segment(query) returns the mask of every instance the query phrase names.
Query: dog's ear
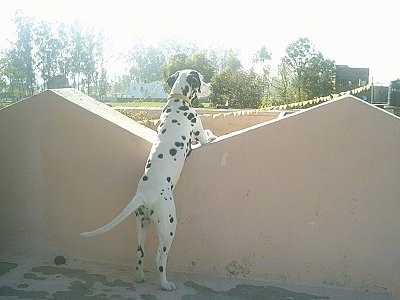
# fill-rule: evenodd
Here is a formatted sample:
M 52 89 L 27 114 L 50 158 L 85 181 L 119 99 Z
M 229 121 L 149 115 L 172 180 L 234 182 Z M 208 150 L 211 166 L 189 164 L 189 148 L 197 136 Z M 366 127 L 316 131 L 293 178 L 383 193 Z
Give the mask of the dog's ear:
M 179 71 L 175 72 L 172 76 L 171 74 L 166 81 L 169 87 L 172 89 L 173 86 L 179 75 Z
M 200 77 L 198 72 L 194 71 L 191 71 L 187 77 L 187 81 L 189 85 L 190 85 L 192 89 L 197 89 L 195 90 L 200 91 L 201 81 Z

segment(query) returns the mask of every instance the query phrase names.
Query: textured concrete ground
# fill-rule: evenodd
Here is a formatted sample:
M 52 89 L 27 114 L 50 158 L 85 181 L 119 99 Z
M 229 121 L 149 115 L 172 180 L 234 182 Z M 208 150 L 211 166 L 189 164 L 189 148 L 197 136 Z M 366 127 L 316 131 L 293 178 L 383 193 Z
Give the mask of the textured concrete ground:
M 154 270 L 146 272 L 147 279 L 145 283 L 138 284 L 133 281 L 134 270 L 133 266 L 120 266 L 75 260 L 57 261 L 58 265 L 45 259 L 31 258 L 19 258 L 4 255 L 0 255 L 0 299 L 142 299 L 146 300 L 165 299 L 209 299 L 214 300 L 237 299 L 269 299 L 274 300 L 307 299 L 330 299 L 334 300 L 345 299 L 384 300 L 393 299 L 389 293 L 364 291 L 331 286 L 311 286 L 278 282 L 224 277 L 190 274 L 169 271 L 169 279 L 174 281 L 178 289 L 172 292 L 164 292 L 159 289 L 159 280 L 157 274 Z

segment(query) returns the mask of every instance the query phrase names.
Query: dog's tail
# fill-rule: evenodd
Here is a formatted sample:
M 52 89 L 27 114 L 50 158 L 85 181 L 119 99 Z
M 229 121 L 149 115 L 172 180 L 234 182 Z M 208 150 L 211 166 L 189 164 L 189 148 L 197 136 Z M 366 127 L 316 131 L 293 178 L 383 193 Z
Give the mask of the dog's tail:
M 140 206 L 144 204 L 143 198 L 141 194 L 136 194 L 134 197 L 128 204 L 121 212 L 120 214 L 107 224 L 95 230 L 88 232 L 86 232 L 79 234 L 85 237 L 90 237 L 104 233 L 110 230 L 114 227 L 118 225 L 120 223 L 133 212 L 139 208 Z

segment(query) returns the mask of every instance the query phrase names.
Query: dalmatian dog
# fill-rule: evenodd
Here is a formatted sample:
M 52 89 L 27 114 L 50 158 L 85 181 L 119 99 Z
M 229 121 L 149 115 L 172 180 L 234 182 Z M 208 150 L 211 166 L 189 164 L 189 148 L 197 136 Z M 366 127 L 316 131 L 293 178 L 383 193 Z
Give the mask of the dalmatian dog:
M 192 142 L 198 141 L 202 145 L 214 140 L 216 136 L 208 129 L 204 130 L 200 119 L 191 104 L 199 95 L 207 95 L 210 90 L 209 86 L 204 82 L 201 74 L 194 70 L 183 70 L 177 72 L 169 77 L 166 82 L 172 90 L 160 116 L 160 123 L 157 130 L 157 137 L 150 151 L 143 175 L 139 181 L 136 194 L 120 214 L 107 224 L 100 228 L 89 232 L 81 233 L 82 236 L 89 237 L 107 232 L 135 211 L 138 233 L 138 239 L 136 277 L 136 282 L 145 282 L 143 267 L 145 253 L 144 248 L 145 238 L 148 225 L 152 222 L 155 226 L 159 237 L 159 244 L 155 261 L 160 277 L 162 290 L 170 291 L 175 289 L 174 283 L 167 280 L 166 273 L 167 259 L 175 233 L 177 220 L 173 191 L 179 179 L 185 160 L 190 153 Z

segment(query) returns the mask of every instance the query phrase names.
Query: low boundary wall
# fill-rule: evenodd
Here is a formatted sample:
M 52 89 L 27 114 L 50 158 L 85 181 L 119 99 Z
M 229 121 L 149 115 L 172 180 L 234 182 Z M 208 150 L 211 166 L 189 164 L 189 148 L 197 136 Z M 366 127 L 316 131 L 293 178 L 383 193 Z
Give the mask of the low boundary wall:
M 280 117 L 283 113 L 279 111 L 269 111 L 256 109 L 250 110 L 243 110 L 195 109 L 201 118 L 204 127 L 212 129 L 215 134 L 219 136 L 244 129 L 252 126 L 258 124 Z M 133 108 L 117 108 L 116 110 L 120 111 L 125 114 L 134 115 L 138 115 L 138 121 L 142 124 L 154 130 L 156 130 L 159 123 L 159 119 L 161 112 L 161 108 L 151 108 L 145 109 Z M 144 120 L 139 120 L 139 119 L 144 118 Z
M 263 278 L 310 283 L 323 283 L 368 289 L 393 291 L 397 300 L 400 294 L 400 273 L 398 269 L 400 258 L 400 159 L 400 119 L 351 96 L 345 96 L 302 112 L 225 135 L 208 145 L 196 148 L 188 159 L 175 192 L 178 220 L 177 232 L 169 258 L 169 268 L 180 271 Z M 130 217 L 111 232 L 87 240 L 78 233 L 98 227 L 111 219 L 130 201 L 145 165 L 154 132 L 75 90 L 50 90 L 0 110 L 0 206 L 0 252 L 27 255 L 56 255 L 122 264 L 134 264 L 136 244 L 135 216 Z M 157 241 L 154 230 L 150 230 L 147 246 L 147 266 L 153 269 L 153 259 Z

